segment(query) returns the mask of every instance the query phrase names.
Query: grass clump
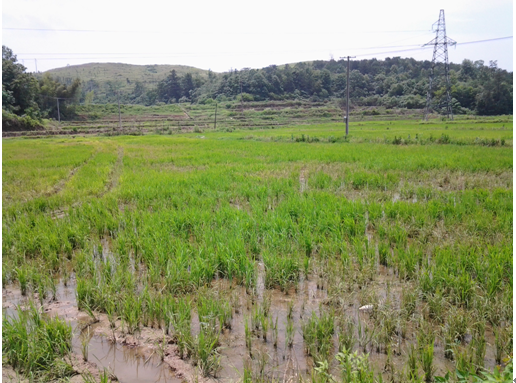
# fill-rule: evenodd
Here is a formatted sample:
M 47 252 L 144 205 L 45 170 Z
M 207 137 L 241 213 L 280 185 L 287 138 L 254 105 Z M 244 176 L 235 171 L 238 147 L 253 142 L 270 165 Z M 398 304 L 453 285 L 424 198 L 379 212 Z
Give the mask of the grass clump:
M 303 324 L 302 329 L 306 352 L 317 361 L 327 360 L 332 346 L 332 337 L 334 333 L 334 316 L 333 312 L 323 312 L 319 317 L 312 311 L 312 316 Z
M 4 317 L 2 324 L 2 351 L 4 360 L 16 370 L 26 375 L 48 379 L 60 378 L 74 374 L 72 367 L 61 360 L 70 353 L 72 344 L 72 328 L 64 321 L 56 317 L 47 319 L 43 317 L 40 310 L 32 303 L 27 311 L 22 310 L 19 306 L 17 311 L 18 317 Z

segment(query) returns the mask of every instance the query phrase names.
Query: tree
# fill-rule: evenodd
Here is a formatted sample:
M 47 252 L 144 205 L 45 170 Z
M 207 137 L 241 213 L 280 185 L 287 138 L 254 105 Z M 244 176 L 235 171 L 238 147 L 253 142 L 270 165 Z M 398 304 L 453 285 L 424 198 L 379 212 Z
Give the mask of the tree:
M 62 119 L 72 118 L 75 114 L 75 108 L 80 92 L 80 87 L 81 83 L 79 79 L 74 79 L 70 86 L 65 85 L 57 81 L 49 74 L 45 73 L 39 82 L 39 88 L 38 103 L 42 111 L 46 116 L 57 119 L 59 117 Z M 57 98 L 59 98 L 59 110 L 60 116 L 58 116 L 57 103 Z
M 508 76 L 507 72 L 498 68 L 496 61 L 491 61 L 489 68 L 485 68 L 481 76 L 484 78 L 482 89 L 476 98 L 476 102 L 477 112 L 481 115 L 490 115 L 513 114 L 513 108 L 512 76 Z
M 158 83 L 157 91 L 159 100 L 165 102 L 177 102 L 182 96 L 182 90 L 181 86 L 180 79 L 175 70 L 173 69 L 167 77 L 162 81 Z
M 191 97 L 191 93 L 195 88 L 193 77 L 191 73 L 186 73 L 182 79 L 181 80 L 182 95 L 190 99 Z
M 21 116 L 27 114 L 33 117 L 37 117 L 39 109 L 36 99 L 38 92 L 38 83 L 32 74 L 25 72 L 26 68 L 21 64 L 17 62 L 17 58 L 11 49 L 3 45 L 2 48 L 2 94 L 6 96 L 2 98 L 2 105 L 3 109 Z

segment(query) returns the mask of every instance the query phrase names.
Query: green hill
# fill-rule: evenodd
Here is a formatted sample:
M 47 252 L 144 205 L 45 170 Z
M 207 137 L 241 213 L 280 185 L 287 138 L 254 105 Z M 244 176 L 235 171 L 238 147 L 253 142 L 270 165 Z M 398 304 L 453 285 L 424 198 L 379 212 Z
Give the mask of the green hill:
M 189 73 L 195 76 L 207 77 L 209 71 L 188 66 L 180 65 L 137 65 L 118 63 L 90 63 L 79 65 L 72 65 L 61 68 L 52 69 L 43 73 L 49 73 L 53 78 L 62 83 L 70 85 L 75 78 L 79 78 L 83 85 L 83 92 L 95 91 L 95 99 L 100 101 L 103 94 L 109 93 L 110 88 L 114 87 L 118 89 L 123 93 L 132 93 L 137 81 L 148 89 L 156 87 L 157 83 L 162 80 L 174 69 L 178 75 Z

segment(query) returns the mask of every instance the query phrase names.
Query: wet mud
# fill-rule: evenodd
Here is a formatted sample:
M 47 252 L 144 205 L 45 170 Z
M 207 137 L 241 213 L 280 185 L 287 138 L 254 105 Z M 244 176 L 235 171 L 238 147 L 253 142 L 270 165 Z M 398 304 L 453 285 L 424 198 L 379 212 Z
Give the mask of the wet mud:
M 95 376 L 106 369 L 121 382 L 187 382 L 241 381 L 245 367 L 261 371 L 261 376 L 282 381 L 295 381 L 298 377 L 309 378 L 313 367 L 313 360 L 306 353 L 302 332 L 302 323 L 314 313 L 318 316 L 321 308 L 328 311 L 335 302 L 335 297 L 328 297 L 327 282 L 315 275 L 306 280 L 303 276 L 297 286 L 286 292 L 264 289 L 264 265 L 259 262 L 257 288 L 251 295 L 243 287 L 231 285 L 227 280 L 220 279 L 213 282 L 211 288 L 232 296 L 234 312 L 230 330 L 223 330 L 220 340 L 221 367 L 214 378 L 203 378 L 189 361 L 180 359 L 176 345 L 169 341 L 163 342 L 163 329 L 144 327 L 134 335 L 124 333 L 121 322 L 117 320 L 115 329 L 111 328 L 106 314 L 95 313 L 95 319 L 77 309 L 73 278 L 66 287 L 62 282 L 58 285 L 57 300 L 53 301 L 46 300 L 40 310 L 50 316 L 58 316 L 68 321 L 73 329 L 72 347 L 74 367 L 79 374 L 89 371 Z M 371 365 L 386 378 L 405 367 L 407 345 L 416 343 L 417 329 L 413 323 L 409 323 L 404 337 L 393 337 L 391 347 L 392 353 L 389 357 L 385 351 L 370 344 L 366 348 Z M 371 324 L 372 309 L 368 305 L 367 296 L 352 292 L 338 297 L 340 309 L 336 313 L 336 320 L 343 316 L 348 317 L 356 323 Z M 401 297 L 402 290 L 410 287 L 400 281 L 392 270 L 379 265 L 375 278 L 367 288 L 376 292 L 377 301 L 374 305 L 381 305 L 389 297 Z M 265 339 L 260 331 L 252 336 L 252 348 L 246 347 L 244 322 L 250 318 L 254 310 L 265 299 L 270 299 L 270 316 L 273 323 L 277 323 L 277 339 L 273 336 L 273 331 L 270 327 Z M 24 309 L 28 303 L 28 298 L 22 296 L 17 286 L 8 286 L 2 293 L 2 305 L 4 316 L 16 316 L 17 308 Z M 442 340 L 437 337 L 435 342 L 434 363 L 437 375 L 445 375 L 447 371 L 454 370 L 454 362 L 444 358 L 444 346 Z M 491 369 L 495 367 L 494 352 L 494 337 L 491 329 L 486 328 L 486 347 L 485 367 Z M 294 326 L 293 340 L 290 345 L 287 341 L 287 318 L 290 313 Z M 200 326 L 197 314 L 192 310 L 192 334 L 199 334 Z M 338 341 L 336 333 L 332 339 L 332 356 L 338 351 Z M 330 362 L 330 371 L 338 376 L 337 362 L 334 357 Z M 392 302 L 394 308 L 399 307 L 401 298 Z M 87 344 L 87 361 L 84 360 L 84 344 Z M 6 369 L 5 379 L 10 379 L 10 370 Z M 358 350 L 357 343 L 354 350 Z

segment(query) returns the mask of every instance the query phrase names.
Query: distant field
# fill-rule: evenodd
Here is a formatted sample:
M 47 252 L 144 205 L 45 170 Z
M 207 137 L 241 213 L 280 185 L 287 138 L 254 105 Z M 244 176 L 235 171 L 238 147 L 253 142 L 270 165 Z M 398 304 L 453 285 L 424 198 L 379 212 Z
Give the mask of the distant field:
M 89 355 L 84 331 L 91 328 L 91 348 L 100 338 L 120 345 L 124 359 L 112 373 L 121 375 L 136 349 L 164 381 L 171 366 L 178 375 L 168 380 L 215 381 L 214 377 L 245 382 L 324 381 L 363 382 L 428 382 L 447 373 L 482 376 L 512 365 L 513 317 L 513 116 L 494 119 L 459 119 L 452 121 L 352 121 L 347 139 L 343 122 L 299 124 L 252 126 L 265 115 L 282 122 L 279 112 L 246 109 L 248 126 L 226 125 L 236 108 L 219 108 L 222 117 L 216 130 L 198 125 L 195 132 L 173 131 L 174 121 L 163 122 L 139 136 L 80 136 L 80 124 L 76 138 L 3 139 L 3 203 L 2 280 L 7 304 L 3 324 L 4 362 L 27 374 L 31 371 L 46 380 L 55 379 L 56 361 L 71 353 L 108 368 L 99 348 Z M 15 303 L 55 310 L 65 286 L 75 292 L 71 305 L 77 312 L 71 337 L 60 337 L 65 352 L 47 357 L 47 365 L 19 361 L 11 350 L 24 350 L 19 330 L 27 323 L 59 327 L 35 316 L 16 315 Z M 183 119 L 211 119 L 212 106 L 174 111 L 191 114 Z
M 438 143 L 445 144 L 473 144 L 487 146 L 511 146 L 513 136 L 512 129 L 513 117 L 509 116 L 486 117 L 463 115 L 455 116 L 454 121 L 438 119 L 434 116 L 428 121 L 423 121 L 423 112 L 419 110 L 372 108 L 357 108 L 350 114 L 350 136 L 344 140 L 345 130 L 341 108 L 336 102 L 320 103 L 301 101 L 275 101 L 273 102 L 252 102 L 240 104 L 236 102 L 200 104 L 170 104 L 147 107 L 139 105 L 121 105 L 122 130 L 119 126 L 118 106 L 114 104 L 77 106 L 77 118 L 73 121 L 64 121 L 60 124 L 54 121 L 48 121 L 45 130 L 26 132 L 3 132 L 4 136 L 41 136 L 65 134 L 70 135 L 116 135 L 120 134 L 141 135 L 152 133 L 168 135 L 195 132 L 221 137 L 271 141 L 272 140 L 306 142 L 329 141 L 366 142 L 412 144 Z

